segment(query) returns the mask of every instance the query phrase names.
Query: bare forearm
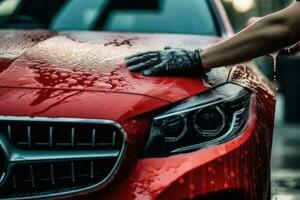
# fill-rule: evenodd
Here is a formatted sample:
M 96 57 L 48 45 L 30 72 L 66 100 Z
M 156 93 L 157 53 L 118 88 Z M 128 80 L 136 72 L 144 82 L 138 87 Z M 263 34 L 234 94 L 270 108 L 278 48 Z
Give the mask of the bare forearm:
M 276 51 L 284 47 L 297 42 L 300 38 L 300 1 L 279 12 L 269 15 L 250 27 L 237 34 L 233 37 L 213 47 L 207 49 L 201 52 L 198 50 L 192 51 L 179 48 L 165 48 L 164 50 L 160 50 L 141 53 L 125 58 L 126 65 L 130 71 L 141 71 L 144 75 L 148 76 L 152 75 L 169 74 L 175 73 L 180 74 L 185 71 L 189 71 L 193 72 L 197 71 L 203 75 L 206 68 L 207 69 L 234 64 L 249 60 L 262 55 Z
M 207 49 L 202 52 L 201 56 L 203 64 L 205 69 L 209 69 L 213 67 L 217 67 L 221 66 L 234 64 L 245 61 L 270 53 L 277 51 L 284 47 L 288 46 L 296 42 L 298 38 L 296 33 L 290 29 L 294 24 L 287 22 L 288 18 L 284 15 L 290 11 L 288 9 L 283 11 L 267 16 L 250 27 L 247 28 L 226 41 L 222 42 L 215 46 Z

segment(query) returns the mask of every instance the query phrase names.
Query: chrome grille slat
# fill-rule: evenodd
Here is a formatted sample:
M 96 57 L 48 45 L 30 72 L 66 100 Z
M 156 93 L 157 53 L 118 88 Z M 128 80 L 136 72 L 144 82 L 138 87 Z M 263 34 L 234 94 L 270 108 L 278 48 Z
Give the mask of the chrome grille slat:
M 30 176 L 32 187 L 33 188 L 35 188 L 35 182 L 34 175 L 33 166 L 30 166 Z
M 16 181 L 16 177 L 17 176 L 13 175 L 13 188 L 16 189 L 17 188 Z
M 27 143 L 30 148 L 31 146 L 31 127 L 29 126 L 27 126 L 27 139 L 28 143 Z
M 92 160 L 90 163 L 90 172 L 91 170 L 90 177 L 93 178 L 94 178 L 94 163 Z
M 72 127 L 71 132 L 71 144 L 73 148 L 75 144 L 75 131 L 74 127 Z
M 94 149 L 95 145 L 96 135 L 96 131 L 97 130 L 93 129 L 92 134 L 92 146 Z
M 116 137 L 115 139 L 116 135 L 116 132 L 114 130 L 112 140 L 112 144 L 114 147 L 115 143 Z
M 8 136 L 10 140 L 12 138 L 11 129 L 10 125 L 7 125 Z
M 49 128 L 49 146 L 52 147 L 53 147 L 53 128 L 51 125 Z
M 118 169 L 123 158 L 126 148 L 126 136 L 121 126 L 114 122 L 107 120 L 60 118 L 53 119 L 49 118 L 12 117 L 0 116 L 0 139 L 11 152 L 9 156 L 10 169 L 4 185 L 0 187 L 0 199 L 20 199 L 52 197 L 84 192 L 101 188 L 109 182 Z
M 54 169 L 53 164 L 50 164 L 50 169 L 51 179 L 52 185 L 55 185 L 55 180 Z
M 73 184 L 75 181 L 75 171 L 74 164 L 75 163 L 71 162 L 71 168 L 72 180 Z
M 69 161 L 77 160 L 79 159 L 83 160 L 94 159 L 117 158 L 119 154 L 119 150 L 109 150 L 103 151 L 99 150 L 95 151 L 35 151 L 34 153 L 30 151 L 20 150 L 15 151 L 17 152 L 12 153 L 10 162 L 13 163 L 21 163 L 48 162 Z

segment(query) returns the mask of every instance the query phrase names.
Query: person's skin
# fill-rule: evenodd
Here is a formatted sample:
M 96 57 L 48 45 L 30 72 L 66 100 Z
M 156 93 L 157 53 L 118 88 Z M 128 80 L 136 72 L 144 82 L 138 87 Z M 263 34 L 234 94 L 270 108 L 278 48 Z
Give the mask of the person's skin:
M 250 60 L 254 58 L 275 52 L 285 47 L 293 45 L 300 40 L 300 1 L 292 4 L 288 7 L 278 12 L 266 16 L 257 22 L 238 33 L 234 36 L 216 45 L 206 49 L 200 52 L 199 50 L 193 51 L 177 48 L 176 49 L 168 48 L 161 50 L 141 53 L 125 58 L 125 63 L 130 71 L 139 71 L 148 76 L 151 75 L 162 75 L 174 72 L 180 73 L 188 70 L 193 71 L 197 70 L 202 74 L 204 70 L 208 71 L 212 68 L 236 64 Z
M 300 40 L 300 2 L 295 2 L 287 8 L 275 13 L 266 16 L 251 26 L 245 29 L 234 36 L 210 48 L 204 50 L 201 54 L 202 62 L 205 69 L 240 63 L 263 55 L 277 51 L 283 48 L 294 44 Z

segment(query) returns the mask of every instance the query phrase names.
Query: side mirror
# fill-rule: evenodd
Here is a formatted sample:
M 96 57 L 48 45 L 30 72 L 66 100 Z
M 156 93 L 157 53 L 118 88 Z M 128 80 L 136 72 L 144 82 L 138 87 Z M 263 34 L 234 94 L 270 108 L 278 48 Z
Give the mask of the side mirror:
M 246 22 L 245 27 L 248 27 L 255 23 L 261 19 L 261 17 L 250 17 Z

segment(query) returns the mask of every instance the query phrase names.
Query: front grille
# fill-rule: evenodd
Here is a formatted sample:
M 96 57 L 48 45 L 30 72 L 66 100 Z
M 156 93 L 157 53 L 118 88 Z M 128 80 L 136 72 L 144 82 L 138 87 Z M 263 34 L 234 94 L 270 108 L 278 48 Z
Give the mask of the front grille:
M 126 136 L 122 128 L 114 122 L 106 120 L 95 120 L 64 118 L 36 118 L 14 117 L 0 117 L 0 152 L 7 152 L 8 168 L 6 176 L 0 185 L 0 199 L 5 199 L 16 198 L 21 199 L 28 198 L 53 197 L 59 195 L 66 195 L 74 193 L 84 192 L 102 187 L 108 183 L 116 172 L 124 155 L 126 146 Z

